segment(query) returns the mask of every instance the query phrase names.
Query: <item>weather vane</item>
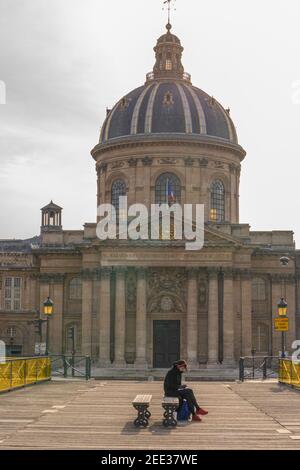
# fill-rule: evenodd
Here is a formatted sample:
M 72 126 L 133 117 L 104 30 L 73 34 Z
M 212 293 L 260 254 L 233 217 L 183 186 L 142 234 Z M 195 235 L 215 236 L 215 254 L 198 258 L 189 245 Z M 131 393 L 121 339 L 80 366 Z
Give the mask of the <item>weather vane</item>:
M 167 3 L 168 7 L 167 6 L 168 10 L 168 23 L 170 24 L 171 8 L 171 4 L 173 1 L 174 5 L 176 0 L 165 0 L 164 2 L 165 6 Z M 176 10 L 175 8 L 174 6 L 174 10 Z M 165 10 L 165 8 L 162 9 Z

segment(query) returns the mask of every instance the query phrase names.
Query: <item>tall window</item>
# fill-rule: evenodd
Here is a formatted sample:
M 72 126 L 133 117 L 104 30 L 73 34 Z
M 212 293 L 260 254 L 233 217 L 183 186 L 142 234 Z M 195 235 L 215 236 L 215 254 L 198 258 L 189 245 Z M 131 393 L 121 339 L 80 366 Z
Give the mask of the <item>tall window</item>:
M 211 188 L 211 192 L 210 215 L 210 220 L 217 223 L 224 222 L 225 218 L 225 189 L 223 183 L 219 180 L 217 180 L 212 183 Z
M 261 323 L 260 322 L 257 326 L 256 335 L 256 348 L 257 352 L 264 352 L 264 353 L 268 352 L 269 348 L 269 329 L 268 325 Z
M 5 279 L 4 303 L 4 306 L 5 310 L 21 310 L 21 278 L 15 277 L 10 277 Z
M 161 204 L 166 203 L 171 205 L 175 203 L 180 203 L 181 199 L 181 184 L 179 178 L 175 175 L 171 173 L 164 173 L 158 177 L 155 187 L 155 204 Z
M 261 278 L 254 278 L 252 281 L 252 300 L 257 301 L 262 301 L 266 300 L 266 289 L 265 280 Z
M 80 278 L 74 278 L 70 281 L 69 288 L 69 296 L 70 300 L 81 300 L 82 298 L 82 282 Z
M 126 196 L 126 183 L 123 181 L 125 180 L 117 180 L 113 183 L 111 193 L 111 202 L 118 213 L 119 210 L 119 197 L 122 196 Z

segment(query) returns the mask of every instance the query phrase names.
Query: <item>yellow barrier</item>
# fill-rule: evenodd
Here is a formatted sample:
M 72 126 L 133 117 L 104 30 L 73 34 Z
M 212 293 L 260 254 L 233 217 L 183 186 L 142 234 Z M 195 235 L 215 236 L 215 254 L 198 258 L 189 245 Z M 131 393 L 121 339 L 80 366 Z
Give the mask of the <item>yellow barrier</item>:
M 0 363 L 0 392 L 4 392 L 29 385 L 48 380 L 51 378 L 51 361 L 50 357 L 38 357 L 35 358 L 6 359 L 6 363 Z
M 297 388 L 300 388 L 300 363 L 294 362 L 292 360 L 286 359 L 280 359 L 279 362 L 279 375 L 278 373 L 279 382 L 282 383 L 286 384 L 291 385 Z

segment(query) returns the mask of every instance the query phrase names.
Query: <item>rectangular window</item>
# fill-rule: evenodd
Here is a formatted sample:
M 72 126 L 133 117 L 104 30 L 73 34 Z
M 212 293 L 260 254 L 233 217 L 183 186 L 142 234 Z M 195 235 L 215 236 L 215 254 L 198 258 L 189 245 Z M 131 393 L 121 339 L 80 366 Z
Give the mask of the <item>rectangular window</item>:
M 13 277 L 9 278 L 5 278 L 4 300 L 4 306 L 5 310 L 20 310 L 21 308 L 21 278 Z

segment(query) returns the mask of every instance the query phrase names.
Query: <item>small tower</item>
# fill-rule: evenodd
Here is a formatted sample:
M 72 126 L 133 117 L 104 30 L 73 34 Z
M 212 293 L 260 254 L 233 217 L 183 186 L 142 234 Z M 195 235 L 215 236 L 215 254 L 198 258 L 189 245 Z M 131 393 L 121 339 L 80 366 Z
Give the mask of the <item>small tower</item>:
M 42 221 L 41 230 L 44 231 L 61 231 L 62 229 L 62 211 L 63 209 L 59 206 L 53 203 L 52 199 L 51 202 L 46 206 L 41 209 L 42 213 Z
M 156 61 L 151 76 L 152 79 L 173 79 L 190 81 L 190 75 L 184 72 L 184 68 L 181 61 L 182 57 L 182 53 L 184 49 L 181 45 L 179 38 L 171 33 L 172 26 L 169 22 L 166 26 L 167 33 L 162 36 L 158 39 L 157 44 L 154 49 L 156 57 Z
M 42 245 L 63 245 L 62 215 L 62 211 L 63 209 L 59 206 L 53 203 L 52 199 L 49 204 L 41 209 L 42 213 L 41 235 L 42 241 Z

